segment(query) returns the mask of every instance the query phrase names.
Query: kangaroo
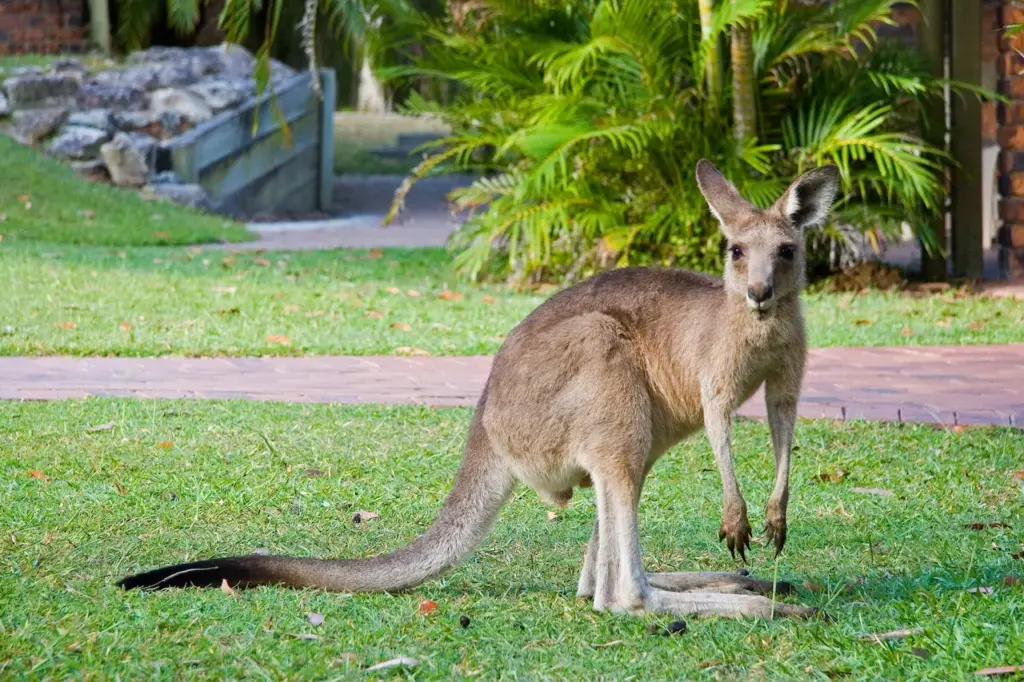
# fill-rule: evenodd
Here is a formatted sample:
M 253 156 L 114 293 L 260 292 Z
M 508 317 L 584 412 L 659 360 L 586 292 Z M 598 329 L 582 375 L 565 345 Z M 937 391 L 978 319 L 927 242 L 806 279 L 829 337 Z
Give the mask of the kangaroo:
M 774 594 L 792 591 L 792 585 L 759 580 L 742 573 L 646 573 L 638 539 L 638 505 L 646 474 L 669 448 L 703 426 L 712 446 L 723 487 L 723 507 L 719 538 L 745 562 L 752 535 L 745 502 L 734 472 L 730 442 L 732 413 L 764 383 L 775 465 L 774 485 L 766 510 L 765 536 L 778 555 L 786 543 L 791 447 L 807 347 L 799 296 L 804 284 L 803 230 L 827 216 L 838 187 L 838 169 L 830 165 L 813 169 L 796 179 L 772 207 L 759 211 L 706 159 L 696 166 L 696 180 L 728 243 L 724 278 L 667 268 L 623 268 L 602 273 L 549 297 L 510 332 L 497 355 L 471 421 L 463 458 L 450 493 L 432 526 L 411 544 L 390 554 L 350 561 L 261 555 L 220 558 L 170 566 L 127 577 L 117 584 L 125 589 L 231 585 L 244 586 L 275 584 L 349 592 L 407 590 L 454 567 L 482 541 L 518 482 L 528 484 L 543 500 L 564 506 L 576 487 L 594 487 L 597 511 L 593 533 L 585 552 L 576 595 L 593 600 L 595 610 L 634 614 L 650 612 L 741 617 L 812 616 L 817 610 L 774 601 Z

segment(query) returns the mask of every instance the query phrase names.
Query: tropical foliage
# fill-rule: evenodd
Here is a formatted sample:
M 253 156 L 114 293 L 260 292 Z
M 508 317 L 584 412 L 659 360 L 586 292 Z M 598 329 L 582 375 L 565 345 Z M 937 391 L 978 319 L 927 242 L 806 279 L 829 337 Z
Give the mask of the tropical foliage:
M 204 13 L 220 9 L 217 15 L 217 24 L 229 42 L 250 45 L 257 50 L 257 83 L 262 90 L 269 81 L 270 57 L 274 46 L 291 39 L 291 33 L 297 32 L 314 78 L 314 83 L 319 87 L 317 49 L 325 37 L 350 50 L 357 59 L 368 57 L 374 64 L 387 49 L 387 33 L 383 25 L 397 21 L 407 23 L 414 20 L 405 0 L 258 0 L 222 0 L 214 4 L 207 0 L 117 0 L 118 43 L 128 52 L 147 45 L 154 26 L 161 22 L 177 33 L 188 35 L 195 31 Z M 414 4 L 428 14 L 432 9 L 432 0 L 418 2 Z
M 438 114 L 452 126 L 453 134 L 437 143 L 407 182 L 435 173 L 469 169 L 485 173 L 479 181 L 453 195 L 454 207 L 472 214 L 454 241 L 459 266 L 471 276 L 500 275 L 520 286 L 555 276 L 571 279 L 603 267 L 634 262 L 662 262 L 709 270 L 720 265 L 720 236 L 691 178 L 698 158 L 709 157 L 758 205 L 774 200 L 792 177 L 812 166 L 830 161 L 840 166 L 844 190 L 830 223 L 808 236 L 819 259 L 834 266 L 910 224 L 928 245 L 927 223 L 944 202 L 944 174 L 950 158 L 921 138 L 925 108 L 941 102 L 943 87 L 921 55 L 897 42 L 878 39 L 877 27 L 890 22 L 892 0 L 836 0 L 828 4 L 764 0 L 688 0 L 481 0 L 451 4 L 443 20 L 422 19 L 414 34 L 426 46 L 421 55 L 410 55 L 411 66 L 384 69 L 384 77 L 417 75 L 456 82 L 459 94 L 449 107 L 411 97 L 407 110 Z M 736 32 L 746 32 L 750 42 L 739 53 L 740 65 L 752 71 L 750 101 L 755 115 L 736 136 L 733 104 L 737 53 L 719 49 Z

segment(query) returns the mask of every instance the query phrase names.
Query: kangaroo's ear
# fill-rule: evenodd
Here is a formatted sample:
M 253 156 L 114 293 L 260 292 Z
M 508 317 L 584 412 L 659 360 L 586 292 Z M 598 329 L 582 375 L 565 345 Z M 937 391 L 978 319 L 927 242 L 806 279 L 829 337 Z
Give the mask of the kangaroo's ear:
M 839 171 L 837 166 L 829 164 L 810 170 L 795 180 L 775 204 L 774 208 L 778 211 L 796 228 L 802 230 L 807 227 L 823 222 L 827 216 L 839 188 Z
M 743 218 L 754 212 L 754 207 L 745 199 L 741 196 L 735 186 L 720 173 L 711 162 L 702 158 L 696 165 L 696 179 L 701 192 L 714 215 L 720 223 L 722 231 L 728 237 L 735 232 Z

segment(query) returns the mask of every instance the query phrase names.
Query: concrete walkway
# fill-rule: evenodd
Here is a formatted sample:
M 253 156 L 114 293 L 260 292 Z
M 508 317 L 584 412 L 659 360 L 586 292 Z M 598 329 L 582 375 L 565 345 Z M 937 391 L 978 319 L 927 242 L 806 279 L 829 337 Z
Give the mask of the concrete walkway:
M 301 402 L 415 404 L 438 406 L 474 405 L 482 389 L 492 361 L 487 357 L 424 357 L 182 358 L 123 358 L 15 357 L 0 359 L 0 399 L 48 400 L 92 396 L 126 396 L 148 398 L 237 399 Z M 1024 428 L 1024 344 L 990 346 L 812 349 L 799 413 L 804 417 L 938 423 L 946 425 L 998 425 Z M 759 393 L 739 410 L 742 416 L 763 417 L 763 398 Z

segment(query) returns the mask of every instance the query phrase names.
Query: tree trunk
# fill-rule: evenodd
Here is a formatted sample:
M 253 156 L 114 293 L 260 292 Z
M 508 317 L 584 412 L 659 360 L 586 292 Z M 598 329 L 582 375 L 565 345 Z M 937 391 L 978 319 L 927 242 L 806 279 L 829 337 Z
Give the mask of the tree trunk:
M 734 135 L 737 140 L 743 141 L 756 136 L 757 114 L 752 39 L 752 34 L 749 27 L 734 26 L 732 30 L 731 53 L 731 61 L 733 84 Z
M 717 100 L 721 90 L 721 59 L 718 39 L 711 44 L 707 57 L 707 62 L 705 66 L 705 71 L 708 90 L 712 100 Z M 712 33 L 713 23 L 713 12 L 715 0 L 699 0 L 698 4 L 700 16 L 702 39 L 707 41 Z

